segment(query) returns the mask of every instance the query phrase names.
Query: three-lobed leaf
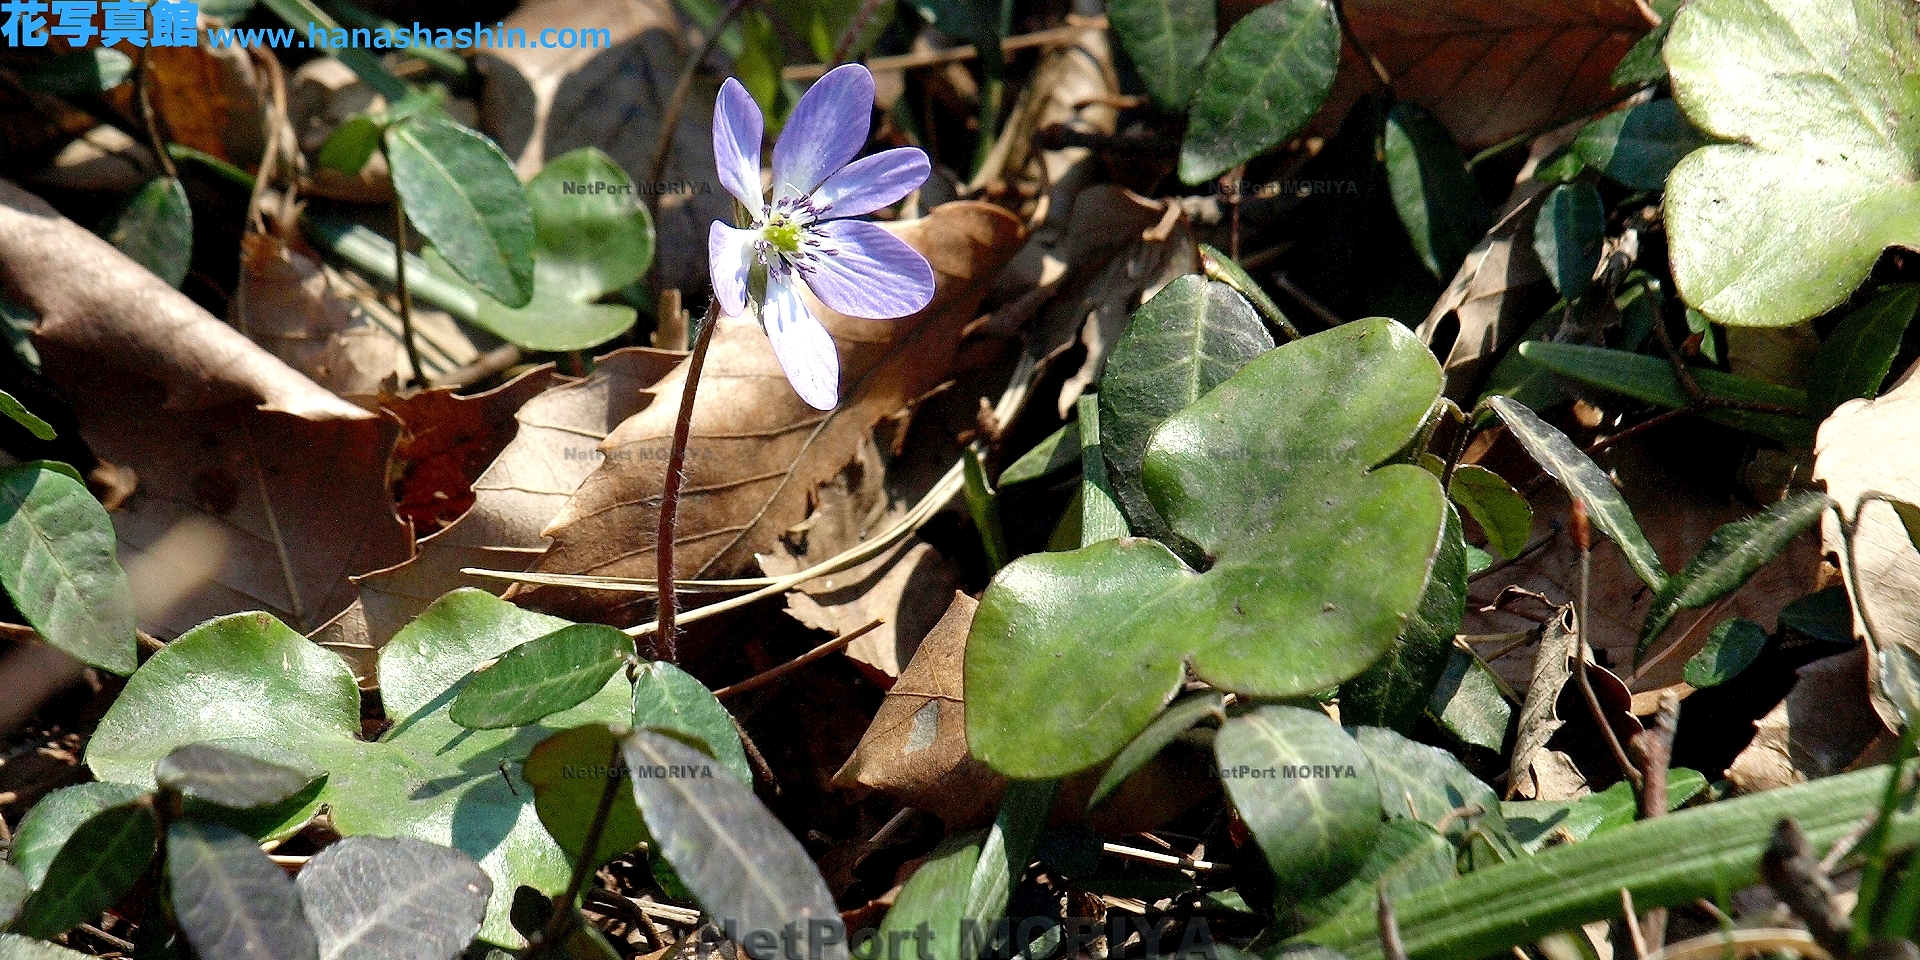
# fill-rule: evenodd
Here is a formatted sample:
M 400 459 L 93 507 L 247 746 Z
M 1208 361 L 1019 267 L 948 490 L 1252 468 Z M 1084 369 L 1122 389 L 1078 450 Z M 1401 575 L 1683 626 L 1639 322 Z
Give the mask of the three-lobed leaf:
M 50 643 L 85 662 L 122 676 L 135 669 L 135 613 L 129 581 L 117 558 L 112 523 L 104 507 L 70 473 L 36 463 L 19 464 L 0 473 L 0 583 L 24 618 Z
M 1636 657 L 1642 656 L 1680 609 L 1698 608 L 1737 589 L 1797 537 L 1817 523 L 1833 502 L 1823 493 L 1810 491 L 1795 494 L 1750 518 L 1725 524 L 1715 531 L 1689 564 L 1659 587 L 1648 610 L 1636 649 Z
M 1191 108 L 1178 168 L 1182 181 L 1193 185 L 1219 175 L 1286 140 L 1318 111 L 1331 89 L 1338 62 L 1341 39 L 1334 6 L 1329 0 L 1273 0 L 1244 17 L 1230 29 L 1207 59 Z
M 301 908 L 318 944 L 319 960 L 381 960 L 404 957 L 410 960 L 450 960 L 460 954 L 480 929 L 493 884 L 473 859 L 457 850 L 408 838 L 348 837 L 317 853 L 301 870 L 296 879 Z
M 389 127 L 384 138 L 394 187 L 410 221 L 458 273 L 482 292 L 510 307 L 526 306 L 533 294 L 535 229 L 529 200 L 507 157 L 493 141 L 478 132 L 439 117 L 417 116 Z

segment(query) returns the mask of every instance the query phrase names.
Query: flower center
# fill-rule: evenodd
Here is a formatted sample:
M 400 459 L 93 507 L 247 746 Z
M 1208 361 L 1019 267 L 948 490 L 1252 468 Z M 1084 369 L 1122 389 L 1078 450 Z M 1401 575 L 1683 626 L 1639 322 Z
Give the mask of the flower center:
M 764 240 L 781 253 L 790 255 L 798 253 L 800 248 L 800 226 L 793 221 L 782 217 L 775 217 L 761 229 L 761 235 Z

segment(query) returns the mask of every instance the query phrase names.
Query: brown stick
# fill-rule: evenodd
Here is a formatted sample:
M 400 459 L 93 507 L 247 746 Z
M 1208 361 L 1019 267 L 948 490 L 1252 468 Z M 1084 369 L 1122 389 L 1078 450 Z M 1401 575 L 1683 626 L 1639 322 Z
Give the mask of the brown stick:
M 1642 781 L 1638 771 L 1630 761 L 1612 727 L 1587 675 L 1587 668 L 1591 653 L 1586 631 L 1588 625 L 1591 563 L 1591 537 L 1588 516 L 1584 501 L 1575 498 L 1572 504 L 1572 531 L 1580 556 L 1579 604 L 1576 613 L 1576 662 L 1575 678 L 1592 715 L 1624 776 L 1632 785 L 1637 796 L 1642 791 Z
M 1836 891 L 1815 857 L 1809 842 L 1793 820 L 1781 820 L 1762 859 L 1762 878 L 1772 890 L 1807 926 L 1814 939 L 1836 957 L 1847 957 L 1850 925 L 1847 913 L 1835 903 Z
M 1666 815 L 1669 805 L 1668 777 L 1681 700 L 1671 689 L 1662 693 L 1653 724 L 1631 739 L 1627 746 L 1640 766 L 1642 785 L 1639 795 L 1639 814 L 1641 820 Z M 1662 907 L 1644 913 L 1634 928 L 1643 932 L 1646 947 L 1655 952 L 1665 947 L 1667 911 Z
M 856 640 L 881 626 L 886 621 L 877 619 L 837 638 L 819 645 L 799 657 L 735 684 L 722 688 L 714 693 L 716 698 L 724 699 L 765 686 L 792 672 L 846 647 Z

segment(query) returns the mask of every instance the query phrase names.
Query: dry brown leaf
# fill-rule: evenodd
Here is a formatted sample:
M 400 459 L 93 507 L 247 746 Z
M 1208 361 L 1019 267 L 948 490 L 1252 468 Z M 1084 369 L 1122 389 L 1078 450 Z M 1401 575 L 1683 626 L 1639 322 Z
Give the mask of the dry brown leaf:
M 948 379 L 954 366 L 963 329 L 973 318 L 986 286 L 1020 241 L 1019 223 L 997 207 L 971 202 L 946 204 L 921 219 L 889 227 L 928 258 L 937 276 L 936 294 L 926 311 L 894 322 L 844 318 L 812 304 L 840 345 L 843 401 L 834 411 L 817 412 L 794 395 L 757 323 L 748 317 L 719 321 L 695 406 L 679 520 L 678 558 L 681 577 L 710 579 L 736 575 L 752 567 L 755 554 L 771 550 L 781 533 L 807 517 L 814 490 L 851 461 L 874 424 Z M 656 402 L 622 424 L 599 447 L 607 456 L 545 532 L 555 540 L 538 564 L 542 572 L 648 577 L 655 574 L 652 542 L 668 447 L 673 436 L 684 372 L 677 369 L 652 389 Z M 609 616 L 621 603 L 587 595 L 563 607 L 574 618 Z
M 602 459 L 595 445 L 619 424 L 652 400 L 646 390 L 681 361 L 679 353 L 627 347 L 597 359 L 593 374 L 582 380 L 553 386 L 522 404 L 513 416 L 519 427 L 513 437 L 473 483 L 474 506 L 445 529 L 420 541 L 417 555 L 406 563 L 359 577 L 360 610 L 325 638 L 331 642 L 377 647 L 443 593 L 464 585 L 501 593 L 507 585 L 502 581 L 465 576 L 458 571 L 467 567 L 521 571 L 530 568 L 548 542 L 541 532 Z
M 1857 528 L 1850 557 L 1833 514 L 1823 517 L 1822 535 L 1825 550 L 1853 568 L 1848 582 L 1856 633 L 1872 653 L 1868 663 L 1872 701 L 1883 722 L 1900 727 L 1900 712 L 1888 698 L 1890 685 L 1912 710 L 1914 691 L 1920 690 L 1920 558 L 1893 508 L 1884 501 L 1861 502 L 1867 494 L 1884 495 L 1910 503 L 1920 502 L 1920 364 L 1913 366 L 1885 394 L 1871 401 L 1855 400 L 1842 405 L 1820 425 L 1816 440 L 1814 478 L 1826 482 L 1827 491 Z
M 1547 277 L 1532 244 L 1538 200 L 1548 186 L 1531 178 L 1534 162 L 1530 161 L 1491 230 L 1470 252 L 1417 331 L 1422 341 L 1442 352 L 1447 397 L 1471 410 L 1496 359 L 1532 324 L 1551 301 L 1551 288 L 1546 286 L 1546 296 L 1526 296 L 1530 289 L 1544 287 Z M 1542 152 L 1536 144 L 1534 160 Z
M 1636 0 L 1349 0 L 1341 6 L 1354 32 L 1392 78 L 1395 93 L 1430 110 L 1465 149 L 1473 151 L 1603 106 L 1619 96 L 1608 78 L 1622 57 L 1655 23 L 1648 7 Z M 1378 87 L 1378 81 L 1349 44 L 1344 45 L 1335 84 L 1318 124 L 1336 123 L 1361 96 Z
M 313 252 L 296 237 L 291 242 L 270 234 L 249 232 L 242 239 L 241 273 L 236 293 L 230 304 L 235 326 L 264 348 L 325 387 L 342 396 L 368 396 L 398 387 L 398 368 L 405 360 L 403 345 L 356 313 L 351 302 L 335 291 Z
M 516 414 L 525 404 L 554 384 L 553 366 L 544 364 L 492 390 L 469 396 L 457 395 L 452 388 L 434 388 L 403 396 L 383 395 L 380 407 L 401 424 L 401 432 L 393 450 L 391 472 L 398 512 L 413 525 L 417 537 L 438 531 L 464 514 L 475 501 L 472 485 L 512 440 L 517 430 Z
M 100 459 L 135 471 L 139 488 L 113 516 L 122 563 L 128 571 L 143 629 L 168 638 L 212 616 L 263 608 L 304 631 L 323 623 L 353 600 L 349 575 L 393 564 L 407 557 L 412 539 L 392 511 L 385 484 L 386 455 L 396 429 L 316 385 L 101 240 L 7 181 L 0 181 L 0 290 L 41 317 L 34 333 L 46 376 L 72 398 L 82 437 Z
M 1537 756 L 1565 722 L 1557 716 L 1556 707 L 1560 692 L 1572 675 L 1572 662 L 1578 642 L 1571 610 L 1562 607 L 1546 624 L 1536 650 L 1510 757 L 1508 797 L 1537 798 L 1541 791 L 1532 767 Z
M 940 817 L 951 829 L 973 825 L 992 814 L 1006 781 L 967 753 L 962 682 L 966 640 L 978 602 L 956 591 L 948 609 L 927 636 L 889 693 L 850 759 L 833 778 L 837 786 L 861 785 L 879 790 Z
M 265 146 L 266 84 L 247 51 L 236 46 L 214 48 L 207 31 L 202 30 L 199 46 L 153 46 L 146 54 L 150 73 L 149 92 L 153 107 L 170 140 L 248 168 L 260 162 Z M 133 85 L 126 82 L 103 94 L 124 117 L 137 125 L 139 121 L 132 100 Z
M 532 0 L 522 4 L 504 21 L 507 29 L 521 28 L 534 37 L 542 28 L 607 29 L 612 39 L 611 49 L 495 49 L 478 58 L 486 83 L 481 112 L 482 127 L 514 158 L 523 178 L 531 178 L 548 160 L 583 146 L 596 146 L 614 158 L 636 183 L 647 180 L 660 140 L 666 109 L 688 51 L 680 21 L 669 0 Z M 705 287 L 708 224 L 731 216 L 732 200 L 715 182 L 710 123 L 717 85 L 705 77 L 697 78 L 676 126 L 664 179 L 692 187 L 662 193 L 655 211 L 656 253 L 662 286 L 694 291 Z
M 1773 789 L 1839 773 L 1849 768 L 1886 729 L 1868 705 L 1865 648 L 1857 648 L 1801 666 L 1797 672 L 1799 678 L 1788 695 L 1757 723 L 1754 739 L 1735 759 L 1725 774 L 1744 794 Z

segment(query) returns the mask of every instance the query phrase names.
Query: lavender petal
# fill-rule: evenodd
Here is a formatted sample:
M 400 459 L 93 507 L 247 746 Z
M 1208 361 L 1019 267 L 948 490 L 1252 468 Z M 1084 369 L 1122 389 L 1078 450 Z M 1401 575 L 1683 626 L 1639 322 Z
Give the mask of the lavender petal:
M 737 79 L 729 78 L 723 85 L 716 102 L 713 123 L 713 146 L 718 173 L 724 188 L 757 216 L 765 208 L 760 175 L 760 154 L 764 128 L 761 112 L 749 93 Z
M 810 290 L 828 307 L 847 316 L 871 319 L 892 319 L 917 313 L 930 303 L 936 286 L 932 267 L 918 251 L 873 223 L 854 220 L 833 220 L 814 225 L 802 235 L 802 275 Z
M 766 300 L 761 311 L 761 321 L 777 359 L 797 395 L 816 410 L 831 410 L 837 405 L 839 397 L 839 360 L 834 340 L 807 307 L 791 274 L 781 269 L 769 277 Z
M 753 243 L 758 239 L 758 231 L 733 228 L 715 220 L 709 227 L 709 259 L 712 284 L 716 299 L 722 312 L 730 316 L 739 315 L 747 308 L 748 278 L 754 257 Z
M 914 146 L 888 150 L 857 160 L 830 176 L 813 193 L 810 199 L 819 217 L 826 218 L 857 216 L 878 210 L 897 202 L 926 181 L 931 171 L 930 163 L 925 153 Z
M 776 144 L 773 151 L 774 203 L 797 200 L 813 192 L 826 178 L 850 162 L 865 144 L 870 130 L 875 88 L 871 74 L 860 64 L 846 64 L 827 73 L 804 94 L 791 115 Z

